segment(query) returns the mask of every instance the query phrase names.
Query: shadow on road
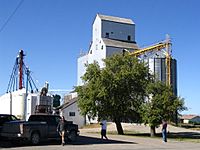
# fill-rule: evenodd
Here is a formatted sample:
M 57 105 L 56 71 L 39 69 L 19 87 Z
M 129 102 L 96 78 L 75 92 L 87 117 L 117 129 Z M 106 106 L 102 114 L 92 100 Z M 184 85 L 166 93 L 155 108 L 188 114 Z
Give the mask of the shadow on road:
M 71 144 L 76 145 L 83 145 L 98 144 L 137 144 L 137 143 L 125 141 L 114 140 L 110 139 L 107 140 L 103 139 L 103 140 L 99 138 L 90 137 L 86 136 L 80 136 L 77 140 L 77 141 Z
M 75 142 L 67 142 L 66 145 L 84 145 L 101 144 L 137 144 L 137 143 L 125 141 L 115 140 L 110 139 L 106 140 L 103 140 L 99 138 L 90 137 L 86 136 L 79 136 Z M 0 148 L 8 148 L 21 147 L 25 147 L 32 146 L 31 144 L 26 141 L 21 142 L 17 141 L 12 142 L 8 140 L 1 140 L 0 143 Z M 56 145 L 60 145 L 61 143 L 61 141 L 51 140 L 47 141 L 43 141 L 38 145 L 41 146 Z

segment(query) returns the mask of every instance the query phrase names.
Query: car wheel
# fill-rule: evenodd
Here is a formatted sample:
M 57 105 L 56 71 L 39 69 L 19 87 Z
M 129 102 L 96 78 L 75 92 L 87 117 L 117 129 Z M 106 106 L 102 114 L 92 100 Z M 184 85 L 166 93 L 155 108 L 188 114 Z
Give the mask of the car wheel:
M 71 130 L 68 136 L 69 141 L 74 142 L 72 141 L 76 141 L 77 136 L 76 131 L 73 130 L 72 132 Z
M 35 133 L 32 133 L 31 138 L 31 142 L 34 146 L 35 145 L 39 144 L 40 140 L 40 136 L 38 132 L 33 132 Z

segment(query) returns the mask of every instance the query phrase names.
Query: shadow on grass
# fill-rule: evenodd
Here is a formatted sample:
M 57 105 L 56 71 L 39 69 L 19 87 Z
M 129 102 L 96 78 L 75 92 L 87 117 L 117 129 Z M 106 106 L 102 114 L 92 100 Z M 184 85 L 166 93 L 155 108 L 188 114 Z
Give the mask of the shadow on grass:
M 182 132 L 176 133 L 170 132 L 169 134 L 168 132 L 168 137 L 171 138 L 180 138 L 195 139 L 200 139 L 200 133 L 194 132 Z
M 200 139 L 200 133 L 194 132 L 169 132 L 171 133 L 167 133 L 167 137 L 170 138 L 174 139 L 178 138 L 189 139 Z M 135 133 L 131 134 L 127 133 L 128 134 L 124 134 L 130 136 L 147 137 L 150 137 L 150 134 L 148 133 Z M 162 137 L 162 135 L 163 134 L 159 133 L 154 136 L 156 137 Z
M 79 136 L 75 142 L 67 142 L 66 145 L 84 145 L 101 144 L 137 144 L 137 143 L 125 141 L 115 140 L 110 139 L 106 140 L 103 139 L 103 140 L 99 138 L 84 136 Z M 23 147 L 28 147 L 32 146 L 31 144 L 26 141 L 20 142 L 14 141 L 16 142 L 12 142 L 8 140 L 1 140 L 0 143 L 0 148 L 6 148 Z M 55 140 L 48 140 L 50 141 L 45 141 L 41 142 L 38 146 L 42 146 L 55 145 L 60 145 L 61 143 L 61 141 Z

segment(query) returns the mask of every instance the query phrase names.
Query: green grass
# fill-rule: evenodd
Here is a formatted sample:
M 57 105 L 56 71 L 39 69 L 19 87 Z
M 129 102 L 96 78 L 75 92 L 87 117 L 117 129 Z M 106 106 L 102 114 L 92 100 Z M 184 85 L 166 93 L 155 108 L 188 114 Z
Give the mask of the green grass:
M 133 135 L 131 134 L 135 135 L 133 134 L 139 134 L 139 132 L 135 131 L 131 130 L 133 131 L 128 130 L 124 130 L 124 135 Z M 118 134 L 117 131 L 108 131 L 107 134 L 116 135 Z
M 194 139 L 190 138 L 192 139 L 184 138 L 175 138 L 172 140 L 183 142 L 187 142 L 200 143 L 200 139 Z M 171 139 L 170 137 L 169 139 Z
M 194 133 L 191 132 L 192 133 L 183 133 L 185 132 L 181 133 L 182 132 L 178 133 L 168 133 L 167 135 L 169 140 L 179 141 L 184 142 L 189 142 L 200 143 L 200 135 L 199 133 L 195 133 L 196 132 L 194 131 Z M 137 131 L 131 130 L 124 130 L 124 136 L 133 136 L 137 137 L 150 138 L 150 134 L 148 133 L 141 133 Z M 92 124 L 84 126 L 83 129 L 99 128 L 99 131 L 93 132 L 89 132 L 87 133 L 100 134 L 100 130 L 101 128 L 100 124 L 96 123 L 98 124 Z M 117 131 L 107 131 L 107 134 L 110 135 L 118 135 Z M 162 138 L 162 137 L 161 133 L 157 133 L 155 137 L 152 138 Z M 196 128 L 192 130 L 199 130 L 200 130 L 200 128 Z M 110 124 L 109 122 L 108 125 Z
M 200 128 L 189 128 L 192 130 L 200 131 Z
M 96 128 L 100 128 L 101 127 L 100 124 L 96 123 L 92 124 L 89 124 L 84 126 L 83 129 Z
M 185 142 L 189 142 L 200 143 L 200 137 L 195 137 L 184 135 L 186 136 L 181 136 L 174 134 L 168 134 L 168 139 L 171 140 Z M 136 137 L 151 138 L 150 135 L 149 133 L 140 133 L 136 131 L 134 131 L 124 130 L 124 135 L 122 136 L 132 136 Z M 117 131 L 108 131 L 107 134 L 110 135 L 118 135 Z M 162 138 L 161 134 L 156 134 L 156 135 L 157 136 L 153 137 L 152 138 L 161 139 Z M 100 134 L 100 132 L 99 132 L 89 132 L 87 133 Z
M 101 127 L 100 123 L 92 123 L 94 124 L 90 124 L 83 126 L 85 127 L 81 127 L 84 129 L 97 128 L 101 128 Z M 107 125 L 110 125 L 112 123 L 107 123 Z

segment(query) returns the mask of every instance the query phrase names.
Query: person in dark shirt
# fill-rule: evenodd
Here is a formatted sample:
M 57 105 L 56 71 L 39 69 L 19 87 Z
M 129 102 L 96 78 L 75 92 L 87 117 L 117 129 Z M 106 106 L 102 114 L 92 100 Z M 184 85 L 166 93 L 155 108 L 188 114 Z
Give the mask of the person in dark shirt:
M 167 142 L 167 122 L 164 120 L 162 120 L 162 132 L 163 142 Z
M 65 142 L 65 127 L 66 121 L 64 117 L 65 116 L 62 116 L 59 123 L 58 122 L 57 130 L 59 133 L 61 137 L 62 141 L 62 145 L 64 146 Z

